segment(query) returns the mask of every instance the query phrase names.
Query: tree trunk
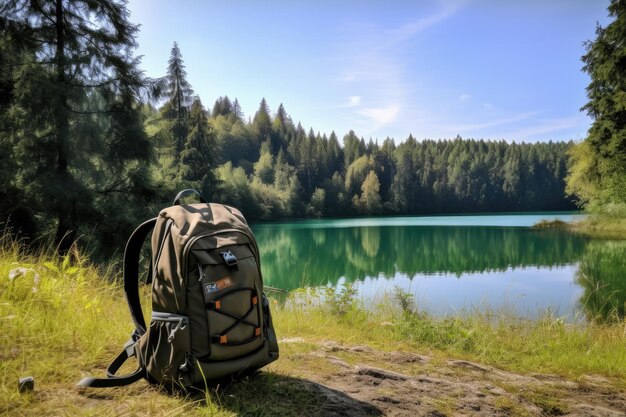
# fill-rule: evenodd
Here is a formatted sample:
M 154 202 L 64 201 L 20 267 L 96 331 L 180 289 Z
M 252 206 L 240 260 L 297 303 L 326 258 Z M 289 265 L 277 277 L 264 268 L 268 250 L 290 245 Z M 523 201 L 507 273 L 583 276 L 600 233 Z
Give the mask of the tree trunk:
M 69 128 L 67 109 L 67 96 L 64 87 L 66 83 L 65 35 L 63 0 L 56 0 L 56 18 L 55 25 L 57 38 L 55 59 L 58 90 L 58 101 L 55 111 L 55 121 L 57 164 L 56 171 L 57 179 L 61 184 L 69 180 L 67 148 L 68 144 Z M 60 255 L 65 255 L 71 247 L 74 241 L 76 233 L 69 203 L 62 195 L 58 195 L 54 205 L 57 211 L 58 221 L 55 242 Z

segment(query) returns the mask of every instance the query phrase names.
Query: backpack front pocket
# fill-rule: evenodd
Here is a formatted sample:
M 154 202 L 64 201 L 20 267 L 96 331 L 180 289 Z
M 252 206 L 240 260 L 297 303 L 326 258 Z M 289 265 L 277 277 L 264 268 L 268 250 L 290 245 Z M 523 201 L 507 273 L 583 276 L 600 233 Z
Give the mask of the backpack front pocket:
M 198 272 L 205 303 L 209 337 L 210 353 L 204 358 L 213 361 L 231 359 L 245 355 L 259 348 L 263 342 L 263 321 L 261 309 L 261 295 L 256 285 L 259 278 L 257 265 L 254 257 L 248 245 L 232 245 L 208 251 L 194 251 L 198 264 Z

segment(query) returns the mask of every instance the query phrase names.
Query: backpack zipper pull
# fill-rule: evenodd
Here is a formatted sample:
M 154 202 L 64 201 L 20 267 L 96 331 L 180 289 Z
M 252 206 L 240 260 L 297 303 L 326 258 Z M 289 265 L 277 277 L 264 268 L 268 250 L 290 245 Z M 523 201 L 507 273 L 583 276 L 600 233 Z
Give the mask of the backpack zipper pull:
M 177 325 L 171 330 L 169 335 L 168 336 L 168 342 L 172 342 L 175 337 L 175 334 L 180 330 L 184 329 L 187 325 L 187 318 L 185 317 L 181 317 L 178 321 Z
M 200 282 L 205 276 L 205 275 L 202 270 L 202 266 L 199 262 L 197 265 L 198 265 L 199 278 L 198 281 Z

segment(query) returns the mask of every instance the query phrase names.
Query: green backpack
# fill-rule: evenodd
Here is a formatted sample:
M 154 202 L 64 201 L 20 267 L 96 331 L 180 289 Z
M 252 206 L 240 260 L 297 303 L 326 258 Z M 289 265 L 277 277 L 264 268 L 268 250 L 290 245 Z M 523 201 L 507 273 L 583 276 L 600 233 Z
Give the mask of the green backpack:
M 183 190 L 176 196 L 173 206 L 162 210 L 157 217 L 142 224 L 133 232 L 125 248 L 123 273 L 125 294 L 136 329 L 122 351 L 107 369 L 107 378 L 86 377 L 77 384 L 84 387 L 109 387 L 126 385 L 143 378 L 153 383 L 186 387 L 232 376 L 251 373 L 277 359 L 279 353 L 268 301 L 264 293 L 257 242 L 240 210 L 220 204 L 207 204 L 196 190 Z M 152 318 L 147 328 L 141 309 L 138 285 L 139 260 L 142 244 L 151 231 L 151 268 L 148 279 L 152 286 Z M 118 370 L 132 355 L 138 359 L 139 368 L 131 375 L 115 376 Z M 179 205 L 180 198 L 193 193 L 200 197 L 201 204 Z

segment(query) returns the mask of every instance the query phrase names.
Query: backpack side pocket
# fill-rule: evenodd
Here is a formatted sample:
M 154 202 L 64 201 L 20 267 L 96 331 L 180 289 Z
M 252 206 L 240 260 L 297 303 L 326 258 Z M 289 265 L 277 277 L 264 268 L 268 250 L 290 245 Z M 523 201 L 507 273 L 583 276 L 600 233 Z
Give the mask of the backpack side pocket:
M 181 373 L 185 373 L 190 365 L 189 358 L 190 340 L 189 321 L 188 317 L 171 313 L 153 312 L 148 333 L 139 340 L 139 352 L 141 356 L 141 360 L 149 376 L 161 384 L 168 381 L 177 382 Z

